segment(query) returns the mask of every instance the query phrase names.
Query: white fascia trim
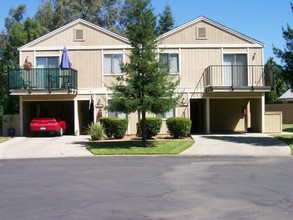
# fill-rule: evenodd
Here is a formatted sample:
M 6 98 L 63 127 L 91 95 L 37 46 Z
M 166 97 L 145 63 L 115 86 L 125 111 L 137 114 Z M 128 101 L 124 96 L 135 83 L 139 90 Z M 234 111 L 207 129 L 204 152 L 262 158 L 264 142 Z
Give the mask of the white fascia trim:
M 206 17 L 202 16 L 199 17 L 176 28 L 158 37 L 158 40 L 165 38 L 168 36 L 173 34 L 188 27 L 193 25 L 198 22 L 203 21 L 207 23 L 225 31 L 238 37 L 250 42 L 254 44 L 257 44 L 263 47 L 264 47 L 264 43 L 261 42 L 238 32 L 221 24 L 210 19 Z
M 242 48 L 262 48 L 264 47 L 259 45 L 253 44 L 162 44 L 157 46 L 159 47 L 157 48 L 162 49 L 173 49 L 182 48 L 180 49 L 189 48 L 221 48 L 225 49 Z
M 109 49 L 114 50 L 119 49 L 123 50 L 124 49 L 129 49 L 132 47 L 129 45 L 94 45 L 90 46 L 66 46 L 67 50 L 101 50 L 105 49 L 105 50 Z M 19 49 L 19 51 L 40 51 L 59 51 L 63 49 L 63 45 L 62 47 L 58 46 L 60 47 L 36 47 Z
M 97 94 L 95 95 L 104 94 L 112 94 L 112 91 L 107 89 L 108 88 L 86 88 L 82 89 L 78 89 L 78 95 Z
M 65 30 L 79 23 L 82 24 L 83 24 L 92 28 L 99 31 L 111 36 L 122 41 L 123 41 L 128 44 L 130 43 L 128 39 L 120 35 L 114 33 L 98 26 L 89 22 L 79 18 L 53 31 L 46 34 L 41 37 L 26 44 L 21 47 L 18 48 L 18 50 L 21 50 L 25 48 L 30 47 L 40 42 Z

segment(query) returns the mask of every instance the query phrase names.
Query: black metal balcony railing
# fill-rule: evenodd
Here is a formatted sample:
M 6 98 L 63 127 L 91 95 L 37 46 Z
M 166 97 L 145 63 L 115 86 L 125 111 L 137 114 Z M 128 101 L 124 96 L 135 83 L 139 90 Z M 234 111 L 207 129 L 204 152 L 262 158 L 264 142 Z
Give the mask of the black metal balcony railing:
M 9 90 L 19 90 L 23 89 L 32 91 L 33 90 L 49 90 L 47 91 L 67 89 L 68 91 L 77 90 L 77 71 L 73 69 L 46 68 L 35 68 L 33 69 L 26 70 L 22 69 L 10 69 L 8 78 L 9 82 Z
M 203 76 L 204 84 L 206 91 L 210 91 L 223 90 L 227 89 L 232 91 L 238 89 L 255 91 L 253 90 L 259 90 L 270 91 L 272 87 L 273 83 L 273 71 L 272 67 L 265 68 L 264 66 L 260 65 L 211 65 L 205 69 Z

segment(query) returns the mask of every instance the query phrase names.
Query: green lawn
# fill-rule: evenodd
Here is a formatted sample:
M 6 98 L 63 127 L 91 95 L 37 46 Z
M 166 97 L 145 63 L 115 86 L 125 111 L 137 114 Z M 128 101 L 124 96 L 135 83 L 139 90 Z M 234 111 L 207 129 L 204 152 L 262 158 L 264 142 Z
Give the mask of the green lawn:
M 293 124 L 283 124 L 283 131 L 286 132 L 293 132 Z
M 4 142 L 10 139 L 9 137 L 0 137 L 0 143 Z
M 160 141 L 149 141 L 155 146 L 147 147 L 141 147 L 141 141 L 119 141 L 97 142 L 89 142 L 86 147 L 95 155 L 134 155 L 143 154 L 141 155 L 148 154 L 177 154 L 185 150 L 193 145 L 194 141 L 192 140 L 164 140 Z

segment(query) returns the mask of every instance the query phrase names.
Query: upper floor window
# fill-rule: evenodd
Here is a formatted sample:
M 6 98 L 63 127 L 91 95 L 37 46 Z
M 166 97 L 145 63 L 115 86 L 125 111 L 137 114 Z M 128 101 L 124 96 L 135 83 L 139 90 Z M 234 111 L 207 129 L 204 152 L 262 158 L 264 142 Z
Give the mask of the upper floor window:
M 165 118 L 175 117 L 175 108 L 174 108 L 169 111 L 162 114 L 156 114 L 156 116 L 162 118 L 167 119 Z
M 59 64 L 59 57 L 38 57 L 36 58 L 37 68 L 58 68 Z
M 122 62 L 123 64 L 123 54 L 104 54 L 104 74 L 121 74 L 122 72 L 121 67 Z
M 162 71 L 166 71 L 170 73 L 178 73 L 179 71 L 179 54 L 177 53 L 160 53 L 160 60 L 164 65 L 164 69 L 163 67 Z

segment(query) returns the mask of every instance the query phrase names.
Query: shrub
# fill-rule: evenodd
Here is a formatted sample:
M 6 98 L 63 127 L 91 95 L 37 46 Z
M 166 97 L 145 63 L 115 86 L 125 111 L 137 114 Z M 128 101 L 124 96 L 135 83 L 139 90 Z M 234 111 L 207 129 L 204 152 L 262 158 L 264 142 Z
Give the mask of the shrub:
M 93 123 L 88 126 L 87 131 L 86 133 L 91 136 L 91 140 L 101 140 L 105 138 L 106 137 L 105 134 L 104 129 L 102 125 L 98 123 Z
M 128 119 L 124 118 L 105 117 L 103 117 L 99 119 L 101 123 L 104 127 L 105 131 L 105 133 L 107 136 L 109 138 L 113 136 L 117 139 L 120 139 L 124 137 L 128 127 Z
M 128 119 L 124 118 L 113 118 L 111 121 L 111 131 L 113 134 L 114 138 L 118 139 L 122 139 L 124 137 L 128 127 Z
M 171 117 L 166 120 L 166 124 L 168 129 L 169 134 L 173 137 L 175 138 L 186 137 L 190 134 L 191 124 L 192 124 L 191 120 L 187 118 L 175 117 Z
M 111 120 L 114 118 L 110 117 L 101 117 L 99 120 L 102 125 L 103 125 L 105 133 L 108 138 L 112 137 L 113 134 L 111 128 Z
M 160 131 L 162 123 L 162 119 L 158 117 L 147 117 L 146 120 L 146 131 L 147 137 L 148 139 L 152 138 L 152 137 L 157 135 Z M 137 127 L 141 129 L 142 123 L 141 119 L 140 121 L 140 125 L 138 126 Z M 138 131 L 137 133 L 139 133 Z

